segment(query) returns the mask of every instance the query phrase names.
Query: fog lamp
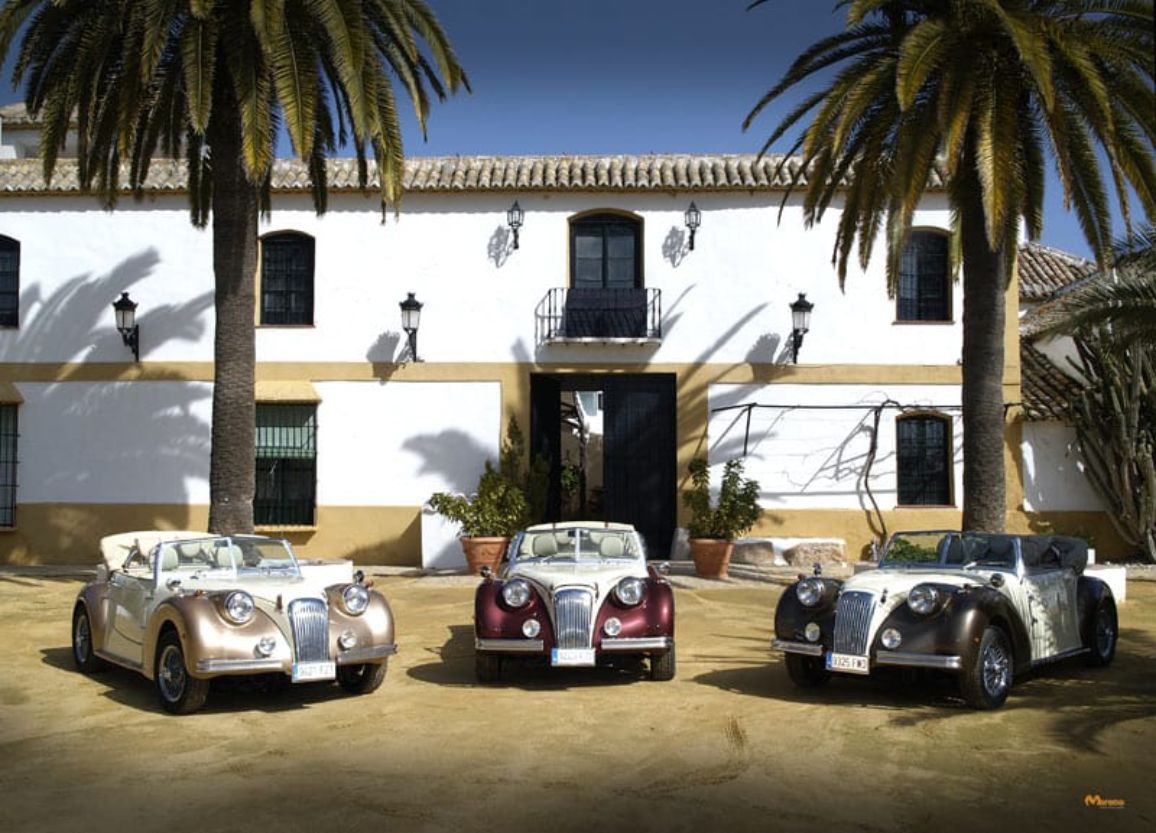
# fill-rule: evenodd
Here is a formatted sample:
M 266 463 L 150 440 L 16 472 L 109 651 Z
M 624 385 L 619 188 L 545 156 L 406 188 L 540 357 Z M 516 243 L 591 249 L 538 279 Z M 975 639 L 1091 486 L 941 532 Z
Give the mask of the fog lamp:
M 535 619 L 527 619 L 522 626 L 522 631 L 525 637 L 530 638 L 534 638 L 538 636 L 541 630 L 541 624 Z
M 902 641 L 902 637 L 899 631 L 894 628 L 887 628 L 881 632 L 880 640 L 882 645 L 889 650 L 893 650 L 899 647 Z
M 257 654 L 262 657 L 267 657 L 271 656 L 276 647 L 276 639 L 271 636 L 266 636 L 261 638 L 257 644 L 256 649 Z
M 603 629 L 606 635 L 612 637 L 616 637 L 621 633 L 622 627 L 621 621 L 615 617 L 610 617 L 605 621 Z
M 814 643 L 819 641 L 821 636 L 821 628 L 816 622 L 810 622 L 805 626 L 804 635 L 807 641 Z
M 351 629 L 345 629 L 340 635 L 338 639 L 338 645 L 343 650 L 349 650 L 356 646 L 358 641 L 356 634 Z

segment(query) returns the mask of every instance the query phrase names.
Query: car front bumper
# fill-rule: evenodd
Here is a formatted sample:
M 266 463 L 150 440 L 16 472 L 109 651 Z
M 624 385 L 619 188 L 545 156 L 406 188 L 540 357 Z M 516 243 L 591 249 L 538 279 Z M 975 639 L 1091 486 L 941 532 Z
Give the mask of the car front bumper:
M 873 664 L 879 666 L 908 667 L 950 671 L 960 671 L 963 666 L 962 657 L 955 655 L 944 655 L 878 650 L 873 658 Z M 825 653 L 822 645 L 775 638 L 771 641 L 771 648 L 775 650 L 815 657 L 822 657 Z

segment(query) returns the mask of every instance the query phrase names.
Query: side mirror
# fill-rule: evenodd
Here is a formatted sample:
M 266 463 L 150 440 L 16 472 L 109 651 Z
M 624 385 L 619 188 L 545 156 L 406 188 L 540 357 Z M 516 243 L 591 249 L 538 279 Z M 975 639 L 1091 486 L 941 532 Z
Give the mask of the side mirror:
M 107 564 L 101 563 L 96 568 L 96 581 L 101 582 L 105 582 L 108 580 L 110 572 Z
M 669 576 L 671 569 L 669 562 L 664 561 L 656 565 L 656 569 L 659 574 L 665 576 Z
M 482 578 L 487 581 L 491 580 L 493 575 L 493 571 L 489 565 L 483 565 L 480 571 Z
M 365 575 L 362 570 L 358 570 L 354 572 L 353 577 L 354 582 L 358 584 L 365 584 Z

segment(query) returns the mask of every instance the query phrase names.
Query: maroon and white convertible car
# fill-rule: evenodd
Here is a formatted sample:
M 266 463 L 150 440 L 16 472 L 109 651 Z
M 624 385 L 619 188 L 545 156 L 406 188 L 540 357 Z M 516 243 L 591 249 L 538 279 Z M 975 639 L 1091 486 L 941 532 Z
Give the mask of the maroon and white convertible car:
M 638 533 L 630 525 L 598 522 L 573 522 L 528 527 L 512 540 L 507 560 L 497 577 L 489 573 L 477 589 L 475 601 L 476 668 L 479 681 L 496 682 L 512 659 L 534 657 L 547 659 L 555 667 L 591 667 L 612 656 L 637 655 L 648 657 L 650 675 L 653 680 L 670 680 L 675 676 L 674 599 L 670 583 L 654 568 L 647 564 L 644 546 Z

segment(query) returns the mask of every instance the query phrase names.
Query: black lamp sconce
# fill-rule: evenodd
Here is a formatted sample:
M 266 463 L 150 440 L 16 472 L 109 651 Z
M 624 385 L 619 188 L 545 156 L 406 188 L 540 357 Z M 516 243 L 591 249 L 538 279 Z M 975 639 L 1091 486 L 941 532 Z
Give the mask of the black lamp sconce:
M 695 245 L 695 233 L 701 224 L 701 213 L 692 200 L 684 215 L 685 224 L 689 231 L 688 249 L 693 252 Z
M 407 335 L 410 356 L 412 361 L 418 362 L 417 345 L 417 336 L 423 303 L 416 300 L 415 293 L 409 292 L 406 299 L 399 303 L 401 314 L 402 327 Z
M 806 300 L 805 293 L 799 293 L 798 298 L 790 304 L 792 319 L 791 345 L 792 349 L 792 363 L 797 364 L 799 351 L 803 341 L 804 336 L 809 330 L 811 314 L 814 307 L 813 303 Z
M 507 210 L 507 222 L 509 227 L 513 233 L 513 249 L 517 250 L 519 247 L 519 230 L 523 223 L 524 217 L 524 213 L 516 199 L 513 205 Z
M 139 362 L 139 327 L 136 323 L 135 312 L 138 304 L 130 299 L 127 291 L 121 293 L 121 297 L 112 304 L 115 314 L 116 326 L 125 345 L 131 349 L 135 361 Z

